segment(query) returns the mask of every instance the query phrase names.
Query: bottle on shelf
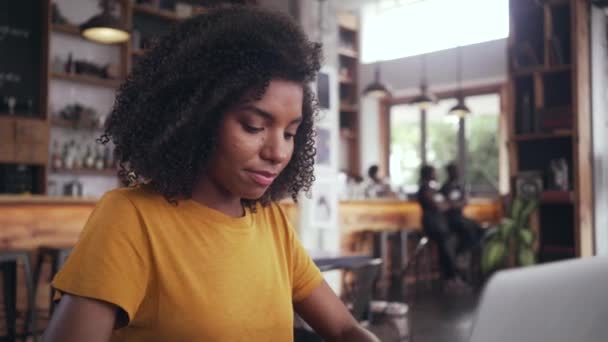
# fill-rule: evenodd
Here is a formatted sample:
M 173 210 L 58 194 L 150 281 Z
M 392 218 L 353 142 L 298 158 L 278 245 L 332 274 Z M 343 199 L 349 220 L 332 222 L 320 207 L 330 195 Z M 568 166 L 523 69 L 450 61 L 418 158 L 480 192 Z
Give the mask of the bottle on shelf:
M 98 145 L 96 148 L 94 165 L 97 170 L 103 170 L 108 167 L 105 164 L 104 160 L 104 156 L 101 149 L 101 146 Z
M 84 160 L 80 145 L 76 145 L 75 143 L 74 162 L 74 168 L 77 169 L 82 169 L 84 166 Z
M 51 163 L 52 169 L 56 171 L 62 169 L 63 167 L 63 162 L 58 141 L 55 140 L 53 143 L 53 151 L 51 157 Z
M 83 159 L 83 164 L 84 168 L 89 169 L 93 169 L 95 166 L 95 157 L 92 151 L 91 145 L 87 145 L 86 152 Z
M 64 146 L 63 165 L 66 169 L 71 170 L 69 169 L 74 169 L 76 162 L 77 153 L 75 143 L 74 139 L 73 141 L 72 139 L 69 143 Z
M 74 65 L 73 56 L 71 52 L 68 54 L 68 58 L 65 65 L 65 72 L 68 73 L 68 74 L 73 72 L 74 70 Z

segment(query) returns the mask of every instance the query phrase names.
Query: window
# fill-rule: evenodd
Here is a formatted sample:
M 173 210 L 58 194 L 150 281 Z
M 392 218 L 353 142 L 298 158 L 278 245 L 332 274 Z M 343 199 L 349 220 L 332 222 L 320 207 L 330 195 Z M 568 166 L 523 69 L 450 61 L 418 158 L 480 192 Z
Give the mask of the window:
M 402 105 L 391 107 L 390 116 L 391 127 L 389 165 L 390 179 L 394 186 L 398 187 L 403 186 L 404 191 L 411 193 L 417 191 L 418 173 L 422 157 L 421 152 L 421 125 L 419 111 L 415 107 Z
M 430 164 L 439 167 L 446 165 L 455 160 L 458 154 L 458 135 L 459 123 L 457 117 L 445 115 L 458 102 L 454 99 L 444 99 L 428 109 L 426 116 L 427 120 L 426 127 L 427 133 L 426 137 L 427 141 L 426 146 L 426 162 Z
M 450 108 L 456 104 L 456 98 L 442 99 L 425 113 L 421 112 L 417 107 L 408 105 L 391 105 L 390 116 L 390 143 L 389 166 L 391 182 L 394 188 L 402 187 L 405 192 L 412 193 L 417 192 L 419 167 L 424 163 L 436 166 L 440 182 L 444 182 L 445 175 L 442 169 L 450 162 L 457 162 L 465 171 L 463 179 L 471 195 L 478 196 L 495 195 L 499 190 L 499 126 L 500 98 L 498 94 L 486 94 L 466 97 L 466 103 L 472 112 L 461 127 L 458 118 L 447 114 Z M 460 146 L 459 134 L 464 134 L 464 144 Z M 459 157 L 459 149 L 464 150 L 464 155 Z
M 361 55 L 362 63 L 370 63 L 378 61 L 395 59 L 437 51 L 494 40 L 506 38 L 509 33 L 509 11 L 508 0 L 397 0 L 371 2 L 362 8 Z
M 498 192 L 499 186 L 499 123 L 500 99 L 497 94 L 490 94 L 486 95 L 471 96 L 467 98 L 467 104 L 473 113 L 466 121 L 467 160 L 466 167 L 466 180 L 469 185 L 472 194 L 481 194 L 494 193 Z

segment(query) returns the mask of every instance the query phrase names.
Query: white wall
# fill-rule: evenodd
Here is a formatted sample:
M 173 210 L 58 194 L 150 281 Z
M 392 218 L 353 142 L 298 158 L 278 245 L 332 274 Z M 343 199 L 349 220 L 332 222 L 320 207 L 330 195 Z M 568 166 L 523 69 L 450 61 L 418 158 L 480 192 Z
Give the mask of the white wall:
M 462 47 L 462 63 L 463 87 L 470 86 L 503 82 L 507 81 L 507 39 L 493 41 Z M 381 81 L 391 89 L 394 96 L 417 94 L 421 75 L 421 55 L 394 60 L 381 62 Z M 360 150 L 361 170 L 366 170 L 369 166 L 379 163 L 379 120 L 378 106 L 373 99 L 364 98 L 361 102 L 361 118 L 360 123 L 361 141 Z M 457 49 L 450 49 L 427 54 L 426 59 L 427 78 L 431 92 L 457 88 Z M 373 78 L 374 64 L 362 64 L 360 68 L 360 83 L 361 91 Z
M 597 255 L 608 255 L 608 144 L 605 139 L 608 132 L 608 103 L 607 99 L 608 93 L 608 59 L 607 32 L 606 27 L 608 21 L 602 9 L 593 8 L 591 15 L 591 61 L 592 69 L 591 73 L 592 91 L 592 147 L 594 183 L 594 219 L 596 251 Z
M 300 1 L 299 5 L 300 22 L 305 32 L 309 35 L 309 39 L 323 42 L 324 66 L 323 71 L 327 71 L 331 75 L 330 82 L 332 108 L 322 115 L 322 119 L 317 123 L 317 127 L 322 127 L 330 131 L 331 141 L 330 145 L 331 155 L 331 165 L 327 167 L 315 166 L 316 183 L 312 190 L 312 199 L 302 197 L 300 201 L 300 223 L 299 232 L 305 248 L 319 252 L 337 253 L 339 249 L 338 208 L 338 169 L 340 154 L 338 144 L 339 122 L 338 101 L 338 86 L 337 73 L 338 57 L 337 53 L 338 31 L 336 18 L 337 0 L 327 0 L 322 2 L 314 1 Z M 333 210 L 330 224 L 320 225 L 315 219 L 315 201 L 321 193 L 330 193 L 330 205 Z M 322 19 L 318 20 L 321 13 Z

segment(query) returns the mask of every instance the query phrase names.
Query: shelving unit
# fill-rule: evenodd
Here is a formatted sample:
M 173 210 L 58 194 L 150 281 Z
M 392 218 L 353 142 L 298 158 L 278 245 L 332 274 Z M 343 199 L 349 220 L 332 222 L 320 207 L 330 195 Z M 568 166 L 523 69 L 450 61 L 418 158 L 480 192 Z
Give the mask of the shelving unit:
M 566 130 L 562 131 L 558 131 L 554 133 L 536 133 L 518 134 L 513 136 L 513 140 L 518 141 L 542 140 L 557 139 L 566 137 L 570 138 L 574 135 L 571 130 Z
M 152 5 L 144 4 L 133 4 L 133 14 L 143 14 L 170 21 L 177 21 L 181 19 L 172 11 L 154 8 Z
M 117 176 L 117 170 L 111 169 L 97 170 L 99 169 L 70 169 L 68 170 L 51 170 L 50 173 L 56 175 L 69 175 L 90 176 Z
M 591 163 L 589 159 L 590 143 L 589 71 L 588 20 L 588 4 L 583 0 L 542 1 L 542 5 L 532 1 L 511 0 L 511 34 L 509 38 L 509 83 L 510 87 L 509 114 L 509 140 L 511 175 L 515 178 L 520 172 L 535 171 L 543 175 L 543 192 L 540 197 L 541 203 L 534 228 L 539 235 L 538 257 L 541 262 L 581 256 L 591 255 L 593 250 L 591 200 Z M 565 159 L 568 166 L 568 189 L 552 189 L 550 179 L 550 162 L 559 158 Z
M 58 80 L 68 81 L 72 82 L 81 83 L 94 86 L 110 88 L 116 89 L 122 82 L 122 80 L 112 79 L 105 79 L 97 77 L 79 74 L 70 74 L 66 73 L 52 72 L 51 74 L 51 78 Z
M 62 72 L 56 69 L 48 73 L 50 87 L 58 87 L 54 94 L 70 93 L 73 99 L 68 101 L 60 96 L 52 98 L 53 103 L 48 103 L 53 107 L 53 111 L 59 112 L 63 107 L 77 103 L 96 112 L 108 110 L 112 105 L 108 91 L 114 92 L 124 80 L 128 72 L 129 50 L 129 42 L 112 45 L 93 42 L 82 37 L 78 25 L 82 19 L 96 14 L 100 9 L 95 5 L 83 5 L 87 13 L 81 17 L 65 17 L 71 23 L 48 23 L 48 30 L 51 35 L 63 35 L 62 39 L 52 39 L 53 44 L 59 44 L 47 48 L 54 54 L 64 58 L 68 52 L 73 54 L 75 60 L 94 53 L 98 57 L 93 60 L 99 65 L 107 63 L 113 64 L 112 68 L 117 68 L 115 78 L 104 78 L 93 75 Z M 106 186 L 112 186 L 112 178 L 118 183 L 116 170 L 70 169 L 54 170 L 51 161 L 57 152 L 64 158 L 64 147 L 68 142 L 75 141 L 77 158 L 82 158 L 85 152 L 84 146 L 95 146 L 94 142 L 101 132 L 100 127 L 92 127 L 93 123 L 85 122 L 76 123 L 59 118 L 51 114 L 48 119 L 49 129 L 52 133 L 49 139 L 47 154 L 48 166 L 46 181 L 48 185 L 48 195 L 64 195 L 64 185 L 71 182 L 81 183 L 84 196 L 93 189 L 101 190 Z M 130 1 L 119 1 L 119 20 L 127 23 L 130 19 L 130 13 L 132 5 Z M 66 1 L 54 0 L 60 11 L 70 5 Z M 93 98 L 99 92 L 106 92 L 98 100 Z M 49 5 L 52 0 L 45 0 Z M 52 61 L 55 56 L 49 56 Z M 107 178 L 100 180 L 99 176 Z M 101 149 L 96 153 L 102 153 Z
M 68 24 L 52 24 L 51 27 L 52 32 L 62 33 L 64 34 L 81 37 L 80 36 L 80 31 L 78 27 L 74 25 Z
M 359 91 L 358 72 L 359 62 L 358 58 L 359 54 L 359 25 L 358 18 L 354 15 L 350 13 L 338 13 L 338 21 L 339 43 L 338 53 L 339 65 L 339 79 L 340 117 L 339 121 L 340 129 L 340 143 L 345 147 L 346 157 L 340 168 L 348 173 L 352 175 L 360 175 L 359 136 Z

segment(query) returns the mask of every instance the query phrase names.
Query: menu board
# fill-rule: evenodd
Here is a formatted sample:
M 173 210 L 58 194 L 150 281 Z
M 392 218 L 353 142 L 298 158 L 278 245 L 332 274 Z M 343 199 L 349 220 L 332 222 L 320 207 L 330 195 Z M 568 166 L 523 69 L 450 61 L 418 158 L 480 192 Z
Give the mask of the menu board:
M 30 0 L 8 1 L 2 0 L 0 4 L 0 115 L 10 115 L 39 116 L 41 112 L 40 95 L 44 79 L 42 75 L 42 68 L 44 48 L 43 43 L 44 25 L 43 7 L 40 0 Z

